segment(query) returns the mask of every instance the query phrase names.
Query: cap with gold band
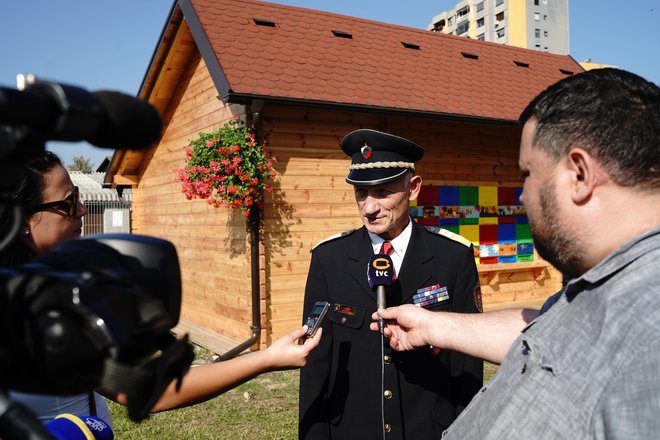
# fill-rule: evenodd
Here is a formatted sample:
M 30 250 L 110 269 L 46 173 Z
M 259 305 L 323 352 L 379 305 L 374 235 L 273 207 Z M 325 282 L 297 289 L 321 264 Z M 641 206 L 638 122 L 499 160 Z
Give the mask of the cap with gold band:
M 398 136 L 370 129 L 359 129 L 348 134 L 341 140 L 341 148 L 351 159 L 348 176 L 345 181 L 351 185 L 368 186 L 383 184 L 393 181 L 404 175 L 408 171 L 415 171 L 415 163 L 424 156 L 424 148 L 414 142 Z

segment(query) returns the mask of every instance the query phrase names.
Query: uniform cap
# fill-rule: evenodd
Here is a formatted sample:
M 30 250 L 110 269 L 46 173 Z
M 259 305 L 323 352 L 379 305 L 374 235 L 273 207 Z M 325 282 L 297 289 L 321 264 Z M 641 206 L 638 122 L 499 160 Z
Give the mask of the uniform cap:
M 352 185 L 367 186 L 383 184 L 393 181 L 404 175 L 407 170 L 414 171 L 416 162 L 424 156 L 424 148 L 416 143 L 398 136 L 370 129 L 359 129 L 348 134 L 341 140 L 341 148 L 351 159 L 348 176 L 345 181 Z

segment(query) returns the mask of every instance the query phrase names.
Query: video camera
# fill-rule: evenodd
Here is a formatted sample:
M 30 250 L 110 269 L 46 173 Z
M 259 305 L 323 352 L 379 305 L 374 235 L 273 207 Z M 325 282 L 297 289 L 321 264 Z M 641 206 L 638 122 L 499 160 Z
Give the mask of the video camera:
M 169 331 L 178 323 L 181 300 L 181 280 L 176 250 L 170 242 L 152 237 L 128 235 L 98 235 L 60 243 L 50 252 L 18 268 L 0 268 L 0 389 L 49 394 L 75 394 L 101 387 L 110 391 L 126 394 L 129 417 L 134 420 L 144 419 L 172 380 L 183 377 L 195 356 L 186 336 L 178 341 Z M 22 91 L 0 87 L 0 213 L 11 216 L 12 229 L 0 238 L 0 254 L 15 239 L 24 221 L 23 208 L 12 201 L 12 195 L 19 183 L 24 164 L 37 152 L 43 151 L 46 140 L 87 141 L 97 146 L 127 149 L 147 148 L 160 138 L 162 123 L 156 109 L 144 101 L 115 92 L 88 92 L 80 88 L 31 78 Z M 6 437 L 2 427 L 7 400 L 0 402 L 0 437 Z

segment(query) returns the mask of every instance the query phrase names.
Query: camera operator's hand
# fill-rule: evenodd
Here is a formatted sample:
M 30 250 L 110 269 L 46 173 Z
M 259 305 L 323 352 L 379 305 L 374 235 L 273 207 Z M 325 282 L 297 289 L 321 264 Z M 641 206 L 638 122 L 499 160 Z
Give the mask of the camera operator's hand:
M 319 344 L 322 333 L 322 328 L 320 328 L 313 337 L 309 338 L 305 337 L 308 326 L 304 325 L 303 327 L 297 329 L 277 340 L 262 353 L 266 358 L 266 364 L 269 365 L 269 369 L 281 369 L 286 368 L 301 367 L 306 364 L 309 353 Z

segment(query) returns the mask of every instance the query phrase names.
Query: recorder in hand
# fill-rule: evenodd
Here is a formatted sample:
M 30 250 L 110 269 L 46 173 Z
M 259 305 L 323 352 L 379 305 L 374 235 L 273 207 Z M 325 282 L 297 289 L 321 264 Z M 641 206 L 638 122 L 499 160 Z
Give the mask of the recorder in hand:
M 330 304 L 325 301 L 319 301 L 315 303 L 315 304 L 310 314 L 306 319 L 305 323 L 308 327 L 306 337 L 310 338 L 315 335 L 329 308 Z

